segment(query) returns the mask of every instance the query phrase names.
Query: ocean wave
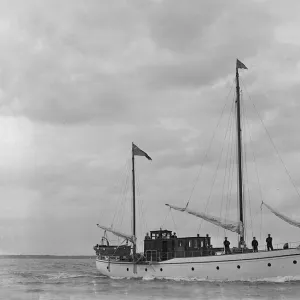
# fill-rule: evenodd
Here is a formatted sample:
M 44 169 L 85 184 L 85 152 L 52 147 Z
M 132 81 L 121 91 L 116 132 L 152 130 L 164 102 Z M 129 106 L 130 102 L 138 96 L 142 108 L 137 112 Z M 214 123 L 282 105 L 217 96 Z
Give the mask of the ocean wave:
M 276 283 L 295 282 L 299 282 L 300 280 L 300 276 L 282 276 L 258 279 L 254 279 L 244 280 L 246 279 L 234 280 L 214 279 L 200 278 L 194 277 L 196 278 L 178 277 L 163 277 L 145 276 L 141 278 L 123 277 L 117 277 L 112 276 L 108 278 L 110 278 L 114 280 L 120 280 L 124 279 L 131 280 L 136 280 L 151 281 L 155 280 L 160 281 L 165 281 L 186 282 L 204 282 L 217 283 L 215 282 L 222 283 L 247 283 L 245 282 L 252 283 Z
M 254 282 L 272 282 L 276 283 L 289 282 L 295 282 L 300 281 L 300 276 L 277 276 L 279 277 L 263 278 L 264 279 L 251 280 Z
M 67 284 L 75 280 L 79 282 L 90 282 L 93 280 L 97 280 L 106 277 L 97 273 L 69 273 L 65 272 L 55 273 L 42 273 L 38 274 L 30 272 L 12 272 L 4 277 L 0 278 L 0 287 L 10 286 L 16 284 L 24 285 L 25 286 L 35 284 L 35 285 L 46 284 L 55 284 L 53 285 L 62 284 Z

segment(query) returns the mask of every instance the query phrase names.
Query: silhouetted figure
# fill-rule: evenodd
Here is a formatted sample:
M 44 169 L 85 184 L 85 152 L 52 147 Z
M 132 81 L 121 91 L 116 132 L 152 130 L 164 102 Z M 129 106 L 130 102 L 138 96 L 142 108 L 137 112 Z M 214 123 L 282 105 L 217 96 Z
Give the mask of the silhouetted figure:
M 173 238 L 177 238 L 177 236 L 175 232 L 174 231 Z
M 288 249 L 289 247 L 288 243 L 285 243 L 283 247 L 283 249 Z
M 267 250 L 270 251 L 270 250 L 273 251 L 272 238 L 270 234 L 268 234 L 268 236 L 266 240 L 267 246 Z
M 253 239 L 252 244 L 253 252 L 258 252 L 258 242 L 254 236 Z
M 230 244 L 230 243 L 227 239 L 227 237 L 225 237 L 225 239 L 223 243 L 224 245 L 225 250 L 225 254 L 231 254 L 230 247 L 229 248 Z
M 149 233 L 147 231 L 145 238 L 146 239 L 150 239 Z

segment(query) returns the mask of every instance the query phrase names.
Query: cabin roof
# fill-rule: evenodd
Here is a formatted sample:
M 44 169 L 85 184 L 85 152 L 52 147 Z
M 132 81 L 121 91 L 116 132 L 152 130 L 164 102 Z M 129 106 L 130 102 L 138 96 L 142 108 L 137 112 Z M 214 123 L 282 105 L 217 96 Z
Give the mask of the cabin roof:
M 168 230 L 152 230 L 154 231 L 150 231 L 150 233 L 172 233 L 172 231 Z
M 179 236 L 176 238 L 181 239 L 192 239 L 203 238 L 201 239 L 206 238 L 212 238 L 209 236 L 210 237 L 204 236 L 195 236 L 181 237 Z

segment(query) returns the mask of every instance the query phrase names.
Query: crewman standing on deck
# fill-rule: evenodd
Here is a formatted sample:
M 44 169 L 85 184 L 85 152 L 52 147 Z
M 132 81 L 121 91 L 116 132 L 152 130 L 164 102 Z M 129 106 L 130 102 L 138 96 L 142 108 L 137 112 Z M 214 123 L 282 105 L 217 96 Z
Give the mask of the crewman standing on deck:
M 253 239 L 252 243 L 253 251 L 254 252 L 258 252 L 258 242 L 254 236 Z
M 226 236 L 225 239 L 223 243 L 224 245 L 225 250 L 225 254 L 231 254 L 230 247 L 229 248 L 230 244 L 230 243 L 227 238 Z
M 268 234 L 268 236 L 266 240 L 267 245 L 267 249 L 268 251 L 272 250 L 273 252 L 272 238 L 270 234 Z

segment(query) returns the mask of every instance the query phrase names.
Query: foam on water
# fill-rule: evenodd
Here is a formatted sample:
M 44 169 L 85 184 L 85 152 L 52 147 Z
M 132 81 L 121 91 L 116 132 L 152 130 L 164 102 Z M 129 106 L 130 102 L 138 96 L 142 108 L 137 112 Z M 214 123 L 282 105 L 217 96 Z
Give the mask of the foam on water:
M 192 278 L 182 277 L 161 277 L 149 276 L 145 276 L 141 278 L 125 277 L 121 277 L 111 276 L 108 278 L 115 280 L 140 280 L 147 281 L 160 280 L 165 281 L 163 280 L 179 282 L 181 281 L 188 282 L 208 282 L 215 283 L 213 282 L 224 283 L 228 283 L 232 282 L 233 283 L 237 282 L 237 283 L 241 282 L 258 283 L 262 282 L 269 283 L 274 283 L 295 282 L 300 281 L 300 276 L 286 276 L 280 277 L 282 276 L 266 278 L 258 279 L 251 279 L 247 280 L 243 279 L 239 280 L 230 280 L 216 279 L 200 278 L 196 277 Z
M 300 276 L 277 276 L 279 277 L 263 278 L 264 279 L 251 280 L 251 282 L 268 282 L 279 283 L 295 281 L 300 281 Z

